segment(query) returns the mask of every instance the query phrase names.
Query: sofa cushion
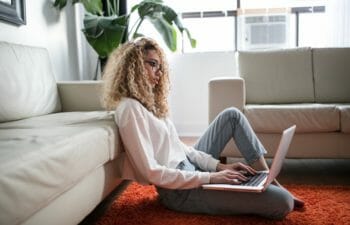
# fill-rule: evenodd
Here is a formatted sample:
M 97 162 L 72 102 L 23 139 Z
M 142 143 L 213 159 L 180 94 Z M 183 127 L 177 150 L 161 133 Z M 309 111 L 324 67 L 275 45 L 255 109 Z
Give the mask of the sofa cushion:
M 335 105 L 317 104 L 285 104 L 283 105 L 247 105 L 244 109 L 244 113 L 247 117 L 253 128 L 256 132 L 265 133 L 281 133 L 286 128 L 296 123 L 298 133 L 325 132 L 340 131 L 339 123 L 340 125 L 340 114 L 338 109 Z
M 350 48 L 314 48 L 313 51 L 314 73 L 315 85 L 315 94 L 316 102 L 325 103 L 332 103 L 336 102 L 340 103 L 345 102 L 350 103 Z
M 5 224 L 19 224 L 31 215 L 77 183 L 82 178 L 114 157 L 118 140 L 115 123 L 110 113 L 102 112 L 92 113 L 63 113 L 48 115 L 10 123 L 2 123 L 0 129 L 0 191 L 1 195 L 0 208 L 0 219 Z
M 340 128 L 341 132 L 348 133 L 350 133 L 350 104 L 346 104 L 348 105 L 338 105 L 337 107 L 339 108 L 340 112 Z
M 32 47 L 6 43 L 7 42 L 0 42 L 0 103 L 0 122 L 16 120 L 50 113 L 60 111 L 60 101 L 54 76 L 52 70 L 47 50 L 42 48 Z
M 299 103 L 307 102 L 314 103 L 314 92 L 312 72 L 311 53 L 311 48 L 295 48 L 297 49 L 277 50 L 261 51 L 243 52 L 239 52 L 238 58 L 239 74 L 245 80 L 246 90 L 246 102 L 249 104 Z

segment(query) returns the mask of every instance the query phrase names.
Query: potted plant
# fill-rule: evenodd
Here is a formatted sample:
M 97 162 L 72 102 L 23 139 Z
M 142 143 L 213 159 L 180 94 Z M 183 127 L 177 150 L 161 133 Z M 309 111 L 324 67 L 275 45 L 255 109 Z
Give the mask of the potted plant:
M 188 29 L 183 26 L 176 12 L 171 8 L 163 4 L 162 0 L 143 0 L 138 4 L 134 5 L 129 13 L 120 16 L 119 12 L 120 0 L 72 0 L 72 4 L 79 3 L 83 4 L 85 11 L 83 32 L 88 42 L 98 54 L 100 60 L 106 59 L 111 52 L 124 42 L 144 35 L 139 33 L 139 28 L 145 20 L 149 20 L 161 35 L 168 48 L 172 51 L 176 51 L 177 47 L 177 30 L 180 31 L 182 39 L 185 32 L 193 48 L 196 46 L 196 40 L 192 38 Z M 55 0 L 54 6 L 60 10 L 67 5 L 67 0 Z M 130 15 L 137 12 L 138 14 L 138 20 L 130 27 Z

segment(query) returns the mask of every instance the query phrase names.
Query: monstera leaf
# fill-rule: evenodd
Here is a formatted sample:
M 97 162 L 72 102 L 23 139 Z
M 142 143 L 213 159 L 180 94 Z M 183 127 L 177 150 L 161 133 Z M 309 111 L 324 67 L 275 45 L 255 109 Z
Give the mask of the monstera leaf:
M 189 39 L 192 47 L 196 47 L 196 40 L 191 38 L 190 32 L 184 27 L 180 21 L 176 12 L 171 8 L 163 4 L 162 0 L 145 0 L 140 3 L 136 5 L 132 8 L 132 12 L 137 10 L 140 18 L 139 23 L 134 33 L 133 38 L 135 35 L 140 36 L 138 29 L 143 21 L 145 19 L 149 20 L 160 34 L 170 50 L 176 51 L 177 47 L 177 33 L 174 24 L 178 28 L 183 36 L 183 31 L 186 31 L 187 36 Z
M 180 19 L 175 11 L 169 7 L 163 4 L 162 0 L 144 0 L 132 7 L 131 12 L 126 15 L 119 15 L 119 0 L 71 0 L 72 4 L 81 3 L 85 7 L 84 28 L 82 30 L 88 42 L 98 54 L 100 59 L 106 58 L 109 54 L 123 42 L 130 39 L 140 36 L 145 36 L 137 32 L 144 20 L 149 20 L 161 35 L 164 41 L 170 50 L 176 51 L 177 47 L 177 30 L 181 31 L 182 38 L 185 31 L 192 47 L 195 47 L 196 42 L 191 36 L 189 31 L 181 23 Z M 129 31 L 129 18 L 131 14 L 137 12 L 139 16 L 139 18 Z M 60 10 L 66 6 L 68 0 L 55 0 L 54 6 Z
M 79 2 L 83 4 L 86 11 L 92 14 L 97 14 L 101 15 L 103 14 L 102 9 L 102 1 L 96 0 L 74 0 L 73 3 L 77 3 Z
M 128 21 L 126 16 L 115 16 L 117 15 L 107 17 L 103 16 L 97 16 L 86 12 L 84 20 L 84 27 L 83 31 L 89 43 L 95 50 L 98 54 L 100 58 L 105 58 L 116 48 L 121 44 L 125 33 L 127 28 L 127 21 Z
M 98 14 L 102 15 L 102 1 L 98 0 L 72 0 L 72 4 L 80 3 L 83 4 L 86 11 L 93 14 Z M 67 0 L 55 0 L 55 3 L 54 1 L 53 6 L 61 10 L 61 9 L 65 7 L 67 3 Z
M 162 16 L 158 15 L 156 16 L 147 16 L 147 18 L 154 26 L 161 35 L 168 47 L 171 51 L 176 51 L 177 47 L 177 34 L 175 28 L 170 25 L 166 20 L 164 20 Z

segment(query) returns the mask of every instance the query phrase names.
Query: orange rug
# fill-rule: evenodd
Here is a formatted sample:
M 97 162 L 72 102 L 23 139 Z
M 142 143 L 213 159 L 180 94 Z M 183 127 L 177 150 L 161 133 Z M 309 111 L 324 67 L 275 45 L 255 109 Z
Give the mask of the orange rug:
M 131 183 L 107 211 L 97 222 L 98 225 L 146 225 L 150 224 L 155 225 L 180 225 L 184 224 L 197 225 L 227 225 L 231 224 L 238 225 L 260 224 L 293 225 L 326 225 L 331 224 L 350 225 L 350 187 L 338 186 L 321 186 L 299 185 L 286 185 L 286 188 L 306 202 L 306 209 L 302 212 L 294 211 L 281 221 L 273 221 L 259 217 L 251 216 L 215 216 L 181 213 L 172 211 L 167 209 L 160 204 L 157 199 L 157 193 L 154 186 L 143 186 L 136 183 Z

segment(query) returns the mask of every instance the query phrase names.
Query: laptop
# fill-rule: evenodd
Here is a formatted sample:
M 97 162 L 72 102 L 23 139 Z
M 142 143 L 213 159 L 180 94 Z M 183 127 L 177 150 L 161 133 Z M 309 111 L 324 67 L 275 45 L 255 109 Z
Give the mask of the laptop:
M 249 177 L 249 180 L 243 183 L 235 185 L 229 184 L 205 184 L 201 186 L 205 189 L 216 190 L 234 191 L 245 192 L 263 192 L 271 182 L 273 182 L 279 173 L 281 169 L 290 144 L 292 140 L 294 133 L 295 133 L 296 125 L 294 125 L 284 130 L 282 135 L 275 155 L 270 169 L 269 171 L 258 171 L 258 173 Z

